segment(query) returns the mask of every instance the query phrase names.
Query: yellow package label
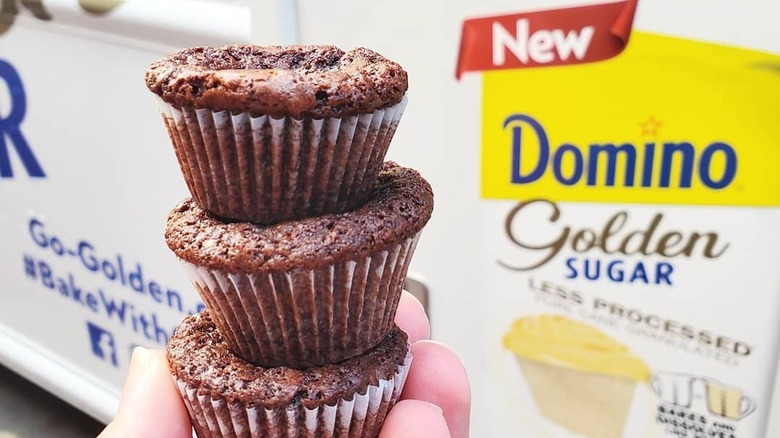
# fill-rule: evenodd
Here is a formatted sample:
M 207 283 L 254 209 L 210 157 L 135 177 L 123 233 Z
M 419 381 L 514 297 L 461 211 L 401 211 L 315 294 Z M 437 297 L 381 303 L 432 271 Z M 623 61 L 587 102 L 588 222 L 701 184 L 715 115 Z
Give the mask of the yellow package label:
M 482 176 L 482 196 L 494 199 L 527 199 L 540 196 L 561 201 L 753 206 L 780 206 L 780 117 L 780 57 L 764 53 L 634 31 L 625 52 L 607 61 L 573 66 L 487 71 L 483 77 Z

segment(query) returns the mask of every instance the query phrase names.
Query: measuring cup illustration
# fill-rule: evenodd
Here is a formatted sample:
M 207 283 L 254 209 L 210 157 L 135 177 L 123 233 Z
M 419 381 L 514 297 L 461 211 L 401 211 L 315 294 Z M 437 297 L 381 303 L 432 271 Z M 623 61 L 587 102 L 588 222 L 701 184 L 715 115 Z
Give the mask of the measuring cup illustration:
M 707 391 L 707 405 L 708 409 L 712 414 L 735 420 L 740 420 L 751 414 L 756 409 L 756 404 L 753 399 L 743 394 L 740 389 L 727 386 L 713 379 L 705 379 Z
M 666 372 L 657 372 L 651 378 L 649 384 L 657 396 L 665 402 L 679 406 L 690 408 L 692 404 L 694 391 L 693 387 L 697 377 L 687 374 L 682 374 Z

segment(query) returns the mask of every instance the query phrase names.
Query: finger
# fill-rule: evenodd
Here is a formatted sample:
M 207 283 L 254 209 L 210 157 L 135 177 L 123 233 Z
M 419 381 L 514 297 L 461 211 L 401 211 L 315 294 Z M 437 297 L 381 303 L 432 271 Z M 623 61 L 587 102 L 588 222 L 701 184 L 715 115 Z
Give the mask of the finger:
M 420 437 L 431 438 L 451 438 L 448 427 L 442 413 L 442 409 L 435 405 L 424 401 L 416 400 L 402 400 L 395 405 L 388 415 L 382 428 L 379 438 L 416 438 Z
M 148 369 L 152 356 L 151 351 L 142 347 L 136 347 L 133 351 L 129 368 L 124 384 L 120 399 L 118 413 L 126 410 L 138 387 L 138 384 L 146 369 Z M 125 431 L 121 430 L 117 427 L 117 419 L 109 423 L 98 438 L 103 438 L 124 437 L 129 435 Z
M 150 350 L 142 347 L 136 347 L 133 351 L 129 370 L 124 383 L 119 405 L 121 410 L 123 404 L 126 404 L 128 399 L 132 397 L 132 395 L 137 387 L 144 370 L 148 368 L 149 363 L 152 357 Z
M 412 399 L 430 402 L 440 407 L 453 438 L 467 438 L 469 434 L 470 408 L 471 401 L 469 384 L 466 372 L 461 360 L 454 351 L 442 344 L 432 341 L 420 341 L 412 345 L 413 360 L 409 375 L 401 398 L 407 400 Z
M 137 438 L 155 436 L 170 438 L 191 438 L 192 434 L 190 421 L 186 409 L 172 380 L 167 361 L 162 351 L 142 349 L 134 353 L 127 384 L 131 384 L 123 389 L 124 394 L 119 410 L 115 418 L 98 438 Z
M 422 305 L 413 295 L 406 291 L 403 291 L 398 307 L 395 322 L 401 329 L 409 335 L 409 340 L 412 344 L 423 339 L 428 339 L 430 335 L 430 327 L 428 318 Z

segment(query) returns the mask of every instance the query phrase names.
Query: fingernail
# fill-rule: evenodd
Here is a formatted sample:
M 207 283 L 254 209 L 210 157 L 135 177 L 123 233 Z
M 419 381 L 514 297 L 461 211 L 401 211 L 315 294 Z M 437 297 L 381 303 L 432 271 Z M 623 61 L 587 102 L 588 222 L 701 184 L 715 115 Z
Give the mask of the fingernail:
M 431 402 L 425 401 L 423 401 L 421 402 L 425 403 L 436 410 L 437 414 L 443 417 L 444 416 L 443 409 L 439 406 L 438 405 Z
M 449 345 L 435 340 L 423 340 L 417 342 L 423 342 L 436 345 L 440 348 L 444 349 L 448 351 L 460 361 L 461 365 L 465 368 L 465 363 L 461 354 Z
M 153 356 L 150 350 L 143 347 L 135 347 L 131 359 L 131 366 L 134 365 L 138 366 L 142 368 L 147 368 L 151 361 Z

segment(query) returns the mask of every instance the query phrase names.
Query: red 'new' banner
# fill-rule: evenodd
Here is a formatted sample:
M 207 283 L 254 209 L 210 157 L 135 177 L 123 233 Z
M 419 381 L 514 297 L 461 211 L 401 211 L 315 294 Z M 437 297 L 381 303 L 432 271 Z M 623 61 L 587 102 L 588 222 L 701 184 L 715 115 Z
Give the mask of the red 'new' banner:
M 562 9 L 471 19 L 464 21 L 456 73 L 458 80 L 464 72 L 584 63 L 604 60 L 619 55 L 627 45 L 638 0 L 625 0 L 620 2 Z

